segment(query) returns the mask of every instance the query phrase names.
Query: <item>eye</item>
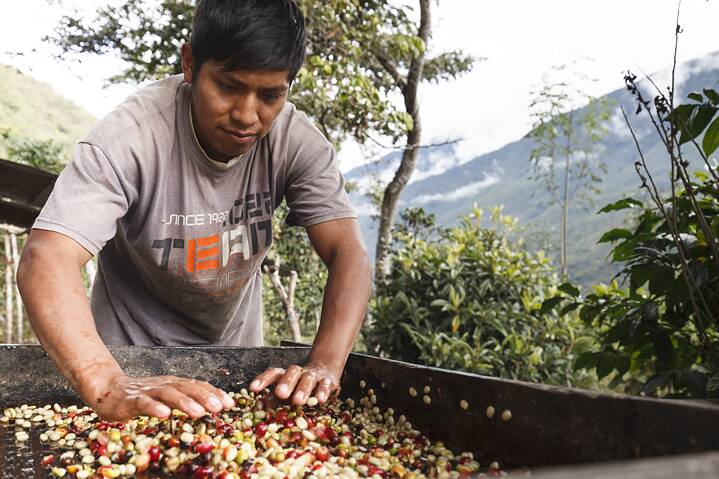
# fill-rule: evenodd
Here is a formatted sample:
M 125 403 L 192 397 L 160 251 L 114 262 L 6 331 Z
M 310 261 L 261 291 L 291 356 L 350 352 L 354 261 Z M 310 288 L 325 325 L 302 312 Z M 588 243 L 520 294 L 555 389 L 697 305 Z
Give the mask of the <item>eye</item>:
M 269 103 L 272 103 L 280 99 L 281 95 L 272 93 L 265 93 L 263 96 L 265 100 Z
M 235 89 L 233 86 L 226 83 L 220 82 L 217 83 L 221 90 L 229 92 L 235 91 Z

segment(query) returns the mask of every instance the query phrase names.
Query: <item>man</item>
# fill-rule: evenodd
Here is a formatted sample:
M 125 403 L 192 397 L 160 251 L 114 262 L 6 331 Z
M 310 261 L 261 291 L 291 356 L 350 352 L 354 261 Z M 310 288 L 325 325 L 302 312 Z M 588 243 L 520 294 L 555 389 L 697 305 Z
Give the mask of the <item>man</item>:
M 306 365 L 265 371 L 250 384 L 254 392 L 275 384 L 275 396 L 303 405 L 311 394 L 323 402 L 335 390 L 364 315 L 370 288 L 370 266 L 331 146 L 306 117 L 287 102 L 289 88 L 304 60 L 306 37 L 303 17 L 293 0 L 203 0 L 198 3 L 191 42 L 182 46 L 183 73 L 142 88 L 102 120 L 79 145 L 35 224 L 23 253 L 17 280 L 35 332 L 47 353 L 85 401 L 105 418 L 119 420 L 142 414 L 166 418 L 174 407 L 194 417 L 233 406 L 228 394 L 203 382 L 173 377 L 127 377 L 110 354 L 104 344 L 165 345 L 262 345 L 260 265 L 272 243 L 272 215 L 284 198 L 289 208 L 288 224 L 303 226 L 329 271 L 320 326 Z M 88 304 L 79 270 L 96 253 L 99 257 L 99 272 Z

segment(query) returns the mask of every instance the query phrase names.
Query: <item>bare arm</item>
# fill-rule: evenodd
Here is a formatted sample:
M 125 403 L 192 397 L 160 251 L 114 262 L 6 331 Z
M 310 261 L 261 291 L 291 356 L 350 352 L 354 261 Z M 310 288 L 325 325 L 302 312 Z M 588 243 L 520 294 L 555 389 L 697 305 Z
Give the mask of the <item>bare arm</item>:
M 325 290 L 320 325 L 307 364 L 303 367 L 293 365 L 286 369 L 271 368 L 260 375 L 251 385 L 252 391 L 259 391 L 271 384 L 276 383 L 275 395 L 281 399 L 292 397 L 293 404 L 304 404 L 313 392 L 319 401 L 325 401 L 333 390 L 338 389 L 342 372 L 365 315 L 371 287 L 371 274 L 369 262 L 357 221 L 353 219 L 342 219 L 310 226 L 307 230 L 313 246 L 328 268 L 329 274 Z
M 167 418 L 173 408 L 181 409 L 195 418 L 208 410 L 214 412 L 232 406 L 232 400 L 223 392 L 203 382 L 171 377 L 132 378 L 125 375 L 100 338 L 96 329 L 80 272 L 83 265 L 91 259 L 91 254 L 69 237 L 51 231 L 33 230 L 24 249 L 18 270 L 17 280 L 34 332 L 52 360 L 82 398 L 102 416 L 111 419 L 124 419 L 141 414 Z

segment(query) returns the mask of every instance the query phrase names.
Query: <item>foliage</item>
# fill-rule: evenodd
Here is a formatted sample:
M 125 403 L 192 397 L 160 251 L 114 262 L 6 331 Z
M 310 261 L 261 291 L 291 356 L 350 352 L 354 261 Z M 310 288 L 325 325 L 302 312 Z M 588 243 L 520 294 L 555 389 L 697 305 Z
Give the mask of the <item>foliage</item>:
M 4 130 L 0 129 L 0 138 L 4 140 L 8 156 L 11 161 L 27 165 L 57 174 L 63 169 L 67 161 L 65 156 L 63 147 L 52 140 L 43 140 L 19 139 L 12 135 L 9 129 Z
M 545 302 L 545 310 L 563 305 L 563 311 L 578 310 L 582 319 L 600 330 L 598 349 L 579 358 L 578 367 L 595 370 L 600 378 L 614 373 L 616 385 L 631 381 L 633 377 L 644 377 L 642 388 L 627 387 L 647 394 L 688 397 L 719 397 L 719 261 L 716 238 L 719 233 L 719 183 L 716 168 L 708 159 L 719 145 L 713 129 L 719 128 L 719 117 L 714 120 L 719 104 L 719 94 L 710 89 L 688 95 L 695 102 L 673 107 L 673 97 L 660 95 L 649 102 L 636 87 L 634 76 L 629 74 L 626 79 L 628 88 L 638 99 L 637 113 L 647 112 L 662 138 L 673 166 L 672 191 L 671 195 L 661 195 L 641 152 L 635 167 L 653 203 L 646 205 L 632 198 L 626 198 L 603 208 L 601 212 L 634 208 L 640 211 L 634 230 L 617 228 L 606 232 L 600 241 L 615 243 L 610 260 L 623 265 L 620 275 L 628 286 L 624 290 L 616 286 L 595 288 L 594 292 L 583 298 L 578 294 L 564 294 Z M 681 146 L 691 142 L 705 161 L 707 172 L 698 172 L 695 180 L 690 180 Z M 699 138 L 703 132 L 704 136 L 700 147 Z
M 480 226 L 483 214 L 479 209 L 461 219 L 460 226 L 440 229 L 420 208 L 402 212 L 402 222 L 395 229 L 396 240 L 391 257 L 392 269 L 382 289 L 378 290 L 371 307 L 371 324 L 364 333 L 368 347 L 376 352 L 398 359 L 435 366 L 517 379 L 557 384 L 589 384 L 591 376 L 572 373 L 576 353 L 586 350 L 591 343 L 576 318 L 554 314 L 540 316 L 538 312 L 543 300 L 556 292 L 556 285 L 550 262 L 543 255 L 526 252 L 520 240 L 510 241 L 507 236 L 516 229 L 516 221 L 494 209 L 491 215 L 492 229 Z
M 560 206 L 560 264 L 563 279 L 568 275 L 567 252 L 567 235 L 569 210 L 576 197 L 580 203 L 592 204 L 593 196 L 599 193 L 598 185 L 602 180 L 601 175 L 606 173 L 606 164 L 596 158 L 597 144 L 607 133 L 606 124 L 610 116 L 610 105 L 606 100 L 593 98 L 581 91 L 574 89 L 565 81 L 553 81 L 545 76 L 543 85 L 534 94 L 530 106 L 534 123 L 528 136 L 536 143 L 530 154 L 533 171 L 532 179 L 541 183 L 549 193 L 551 204 Z M 567 66 L 554 67 L 554 72 L 564 72 Z M 576 102 L 587 103 L 582 109 L 576 109 Z
M 281 266 L 297 271 L 299 279 L 295 293 L 295 307 L 299 315 L 302 334 L 311 340 L 319 324 L 324 288 L 327 278 L 327 269 L 314 250 L 304 229 L 295 227 L 289 227 L 283 222 L 288 210 L 283 204 L 273 218 L 274 244 L 268 256 L 271 263 L 277 255 L 282 261 Z M 266 275 L 263 275 L 263 312 L 265 320 L 265 344 L 277 346 L 282 339 L 292 339 L 287 318 L 279 297 Z
M 408 17 L 407 8 L 394 7 L 389 0 L 338 0 L 330 2 L 300 0 L 299 4 L 306 15 L 308 30 L 308 54 L 305 66 L 299 73 L 291 100 L 312 117 L 328 138 L 338 145 L 349 135 L 361 143 L 365 142 L 372 133 L 389 136 L 396 141 L 412 124 L 409 115 L 398 108 L 391 99 L 391 93 L 398 88 L 397 78 L 384 67 L 389 65 L 396 74 L 407 69 L 413 58 L 425 47 L 416 39 L 416 27 Z M 123 4 L 98 8 L 95 18 L 87 20 L 76 14 L 63 17 L 53 36 L 47 38 L 60 47 L 62 58 L 70 54 L 115 54 L 127 63 L 126 69 L 110 79 L 111 82 L 138 82 L 155 79 L 182 72 L 178 48 L 189 39 L 194 13 L 194 0 L 167 0 L 157 3 L 146 0 L 126 0 Z M 443 53 L 429 60 L 423 78 L 428 81 L 440 81 L 455 77 L 471 68 L 472 58 L 457 51 Z

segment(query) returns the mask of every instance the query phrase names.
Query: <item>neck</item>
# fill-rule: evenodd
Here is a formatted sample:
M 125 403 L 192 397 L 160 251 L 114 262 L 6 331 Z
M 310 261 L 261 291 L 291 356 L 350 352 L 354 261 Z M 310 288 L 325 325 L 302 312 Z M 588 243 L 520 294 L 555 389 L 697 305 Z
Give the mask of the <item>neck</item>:
M 231 159 L 231 157 L 221 154 L 213 150 L 205 139 L 201 132 L 196 126 L 198 123 L 193 102 L 191 101 L 190 115 L 191 117 L 191 126 L 201 148 L 210 159 L 223 163 L 228 163 Z

